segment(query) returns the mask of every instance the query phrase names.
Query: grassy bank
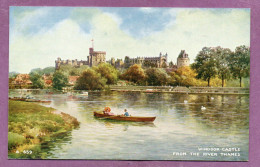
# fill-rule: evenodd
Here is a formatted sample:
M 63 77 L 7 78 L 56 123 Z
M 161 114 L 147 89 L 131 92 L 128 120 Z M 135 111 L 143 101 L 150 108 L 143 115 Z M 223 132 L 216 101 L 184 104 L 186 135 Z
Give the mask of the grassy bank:
M 9 101 L 8 134 L 8 154 L 9 158 L 30 158 L 43 159 L 46 155 L 42 153 L 43 145 L 46 146 L 46 143 L 54 141 L 58 138 L 68 135 L 72 129 L 78 127 L 79 123 L 76 118 L 64 113 L 55 111 L 55 109 L 47 107 L 42 106 L 38 104 L 18 101 Z

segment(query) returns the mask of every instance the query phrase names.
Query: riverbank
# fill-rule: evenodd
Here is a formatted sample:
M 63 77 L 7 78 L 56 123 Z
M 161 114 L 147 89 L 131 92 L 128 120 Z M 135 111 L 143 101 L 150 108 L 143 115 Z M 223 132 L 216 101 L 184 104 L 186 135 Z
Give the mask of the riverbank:
M 8 158 L 21 158 L 40 159 L 44 159 L 45 155 L 41 153 L 42 145 L 46 146 L 50 142 L 54 141 L 61 136 L 65 136 L 69 134 L 72 129 L 79 127 L 79 123 L 76 118 L 62 112 L 57 111 L 52 108 L 42 106 L 38 104 L 26 102 L 16 101 L 9 101 L 9 106 L 8 129 Z
M 154 93 L 158 93 L 156 92 L 163 93 L 175 93 L 194 94 L 249 94 L 249 88 L 231 87 L 191 87 L 173 86 L 110 86 L 111 91 L 128 92 L 137 92 Z

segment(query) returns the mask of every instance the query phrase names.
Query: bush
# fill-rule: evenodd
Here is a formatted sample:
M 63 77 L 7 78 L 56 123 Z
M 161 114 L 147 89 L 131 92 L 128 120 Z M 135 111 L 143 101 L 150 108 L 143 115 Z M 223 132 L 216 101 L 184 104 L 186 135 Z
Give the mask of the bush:
M 145 79 L 145 75 L 144 71 L 140 65 L 135 64 L 133 65 L 126 70 L 126 72 L 121 75 L 121 78 L 129 81 L 132 82 L 139 84 L 143 83 Z
M 63 72 L 56 71 L 53 76 L 53 88 L 58 90 L 62 90 L 63 87 L 67 86 L 68 82 L 68 76 L 62 73 Z
M 75 88 L 77 90 L 100 90 L 104 89 L 105 85 L 106 85 L 107 79 L 106 79 L 100 76 L 102 75 L 100 74 L 95 71 L 91 69 L 87 69 L 87 70 L 82 73 L 82 74 L 78 79 L 76 83 Z
M 166 85 L 168 81 L 169 77 L 166 72 L 162 69 L 154 68 L 150 68 L 145 71 L 147 77 L 146 80 L 149 85 L 159 86 L 164 85 Z
M 14 149 L 18 146 L 23 144 L 26 140 L 25 137 L 21 135 L 16 133 L 8 132 L 8 150 L 10 150 Z
M 116 84 L 118 79 L 118 71 L 111 65 L 106 63 L 102 63 L 100 64 L 95 68 L 94 68 L 96 72 L 100 73 L 102 77 L 106 78 L 107 80 L 107 82 L 106 83 L 110 85 L 111 84 Z

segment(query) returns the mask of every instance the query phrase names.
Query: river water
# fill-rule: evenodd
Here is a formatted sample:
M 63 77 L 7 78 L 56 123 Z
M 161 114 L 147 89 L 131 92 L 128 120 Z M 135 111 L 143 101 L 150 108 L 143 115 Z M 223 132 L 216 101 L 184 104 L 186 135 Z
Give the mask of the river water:
M 90 92 L 88 97 L 84 97 L 70 96 L 66 94 L 52 94 L 48 95 L 40 92 L 34 92 L 31 94 L 40 99 L 51 100 L 51 103 L 45 106 L 52 107 L 58 110 L 69 114 L 77 118 L 80 123 L 80 127 L 74 130 L 66 136 L 50 144 L 44 151 L 48 156 L 48 159 L 112 159 L 135 160 L 207 160 L 230 161 L 243 161 L 248 160 L 249 128 L 249 95 L 221 95 L 187 94 L 155 93 L 113 92 L 109 94 L 98 92 Z M 105 106 L 109 106 L 114 114 L 123 114 L 125 107 L 132 116 L 156 116 L 156 120 L 152 123 L 140 123 L 111 121 L 93 118 L 93 111 L 102 111 Z M 206 151 L 207 148 L 215 148 L 215 151 Z M 201 110 L 202 105 L 207 109 Z M 231 152 L 227 150 L 233 148 Z M 203 148 L 204 151 L 198 150 Z

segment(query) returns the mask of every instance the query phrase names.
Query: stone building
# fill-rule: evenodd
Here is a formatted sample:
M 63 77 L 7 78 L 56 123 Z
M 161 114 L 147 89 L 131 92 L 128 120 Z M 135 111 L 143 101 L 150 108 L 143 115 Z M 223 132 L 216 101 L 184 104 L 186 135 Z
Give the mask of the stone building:
M 177 68 L 179 68 L 183 66 L 189 66 L 190 64 L 190 60 L 187 53 L 186 54 L 185 50 L 181 50 L 181 51 L 177 59 Z
M 123 68 L 124 67 L 124 63 L 122 59 L 117 59 L 115 62 L 115 67 L 118 68 Z
M 114 60 L 116 59 L 112 57 L 109 62 L 108 60 L 107 63 L 108 63 L 115 67 L 116 68 L 123 68 L 124 66 L 124 61 L 121 59 Z
M 168 57 L 167 53 L 164 55 L 163 56 L 161 52 L 159 55 L 159 57 L 145 57 L 129 58 L 130 57 L 126 56 L 124 62 L 126 68 L 127 68 L 132 65 L 135 64 L 139 64 L 143 66 L 147 65 L 148 66 L 150 65 L 158 68 L 162 68 L 164 66 L 168 66 L 167 57 Z
M 87 61 L 89 66 L 91 67 L 93 66 L 97 66 L 98 64 L 106 62 L 106 52 L 102 51 L 94 51 L 94 50 L 93 46 L 92 48 L 89 48 L 89 56 L 87 57 L 88 59 Z
M 74 67 L 79 67 L 85 65 L 87 65 L 91 67 L 94 66 L 96 66 L 101 63 L 105 62 L 106 58 L 106 52 L 102 51 L 94 51 L 94 50 L 93 46 L 92 48 L 89 48 L 89 56 L 87 56 L 87 60 L 80 60 L 80 61 L 76 59 L 74 60 L 62 60 L 61 58 L 57 58 L 57 60 L 55 62 L 55 68 L 56 70 L 60 68 L 61 65 L 70 65 Z
M 70 59 L 65 60 L 61 60 L 60 56 L 55 62 L 55 68 L 56 70 L 59 69 L 61 65 L 70 65 L 74 67 L 79 67 L 83 65 L 88 65 L 88 61 L 84 61 L 82 60 L 78 61 L 77 59 L 73 60 L 68 60 Z

